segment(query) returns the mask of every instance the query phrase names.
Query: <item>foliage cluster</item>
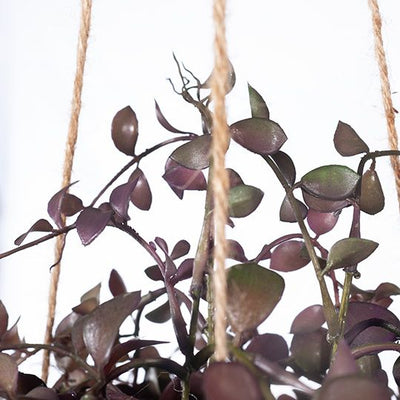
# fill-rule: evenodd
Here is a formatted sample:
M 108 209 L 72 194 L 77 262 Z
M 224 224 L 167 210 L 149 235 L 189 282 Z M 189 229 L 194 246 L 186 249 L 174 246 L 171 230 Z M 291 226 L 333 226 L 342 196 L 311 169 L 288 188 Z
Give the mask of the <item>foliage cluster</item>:
M 139 133 L 137 116 L 129 106 L 117 112 L 112 122 L 111 133 L 115 147 L 129 157 L 128 163 L 112 178 L 88 205 L 70 191 L 73 184 L 60 190 L 47 202 L 50 220 L 40 219 L 26 232 L 15 240 L 17 247 L 0 255 L 2 258 L 76 229 L 83 246 L 89 245 L 108 227 L 113 227 L 134 239 L 154 259 L 154 265 L 146 266 L 145 273 L 156 285 L 149 293 L 128 290 L 117 270 L 111 270 L 108 286 L 114 298 L 101 304 L 98 285 L 82 296 L 81 301 L 58 325 L 51 344 L 29 344 L 19 337 L 16 324 L 9 328 L 7 311 L 0 301 L 0 389 L 2 397 L 10 399 L 106 399 L 110 400 L 147 399 L 234 399 L 275 399 L 270 385 L 286 386 L 286 394 L 280 395 L 278 400 L 379 399 L 398 398 L 397 389 L 388 387 L 388 372 L 393 374 L 396 383 L 400 385 L 400 358 L 394 363 L 392 372 L 382 370 L 378 353 L 387 350 L 399 351 L 400 321 L 388 308 L 400 290 L 394 283 L 378 283 L 375 290 L 361 290 L 353 284 L 353 278 L 358 276 L 358 265 L 377 249 L 378 243 L 360 236 L 360 219 L 363 212 L 374 216 L 384 208 L 385 200 L 376 169 L 376 158 L 397 155 L 395 151 L 372 151 L 350 125 L 339 121 L 333 140 L 336 150 L 344 157 L 362 155 L 357 172 L 344 165 L 323 165 L 308 172 L 298 179 L 293 159 L 281 149 L 288 138 L 281 126 L 270 118 L 270 112 L 262 96 L 252 87 L 248 86 L 251 116 L 230 125 L 231 141 L 262 158 L 275 175 L 284 193 L 279 215 L 282 222 L 298 225 L 300 232 L 286 234 L 263 246 L 256 257 L 249 259 L 242 244 L 232 239 L 228 240 L 230 266 L 228 270 L 228 328 L 229 360 L 214 363 L 212 270 L 214 241 L 212 191 L 213 166 L 209 156 L 212 134 L 212 113 L 208 79 L 203 83 L 177 62 L 181 83 L 180 91 L 172 85 L 175 92 L 199 111 L 201 118 L 201 133 L 186 132 L 171 125 L 156 102 L 156 117 L 163 128 L 174 136 L 142 152 L 137 151 Z M 161 236 L 149 241 L 140 235 L 140 228 L 131 224 L 130 217 L 132 206 L 148 211 L 152 203 L 152 192 L 144 171 L 139 168 L 140 161 L 162 147 L 179 143 L 165 162 L 163 178 L 180 200 L 188 190 L 206 191 L 203 224 L 200 237 L 183 239 L 171 247 Z M 321 294 L 321 304 L 314 304 L 299 312 L 291 326 L 292 341 L 289 345 L 281 335 L 263 331 L 261 326 L 285 294 L 284 274 L 301 268 L 313 268 Z M 246 217 L 256 210 L 263 198 L 263 191 L 244 182 L 237 171 L 228 168 L 230 181 L 228 226 L 234 228 L 234 219 Z M 34 375 L 18 372 L 18 365 L 43 348 L 50 350 L 61 375 L 52 389 Z M 161 357 L 157 347 L 163 343 L 155 328 L 152 340 L 140 338 L 140 329 L 143 316 L 155 324 L 171 321 L 181 359 Z M 319 239 L 334 229 L 344 207 L 353 209 L 349 236 L 333 243 L 328 250 Z M 121 325 L 130 315 L 132 319 L 132 331 L 127 335 L 120 332 Z M 44 232 L 44 236 L 27 243 L 26 239 L 33 232 Z M 229 91 L 235 86 L 235 73 L 231 68 Z M 181 283 L 190 279 L 189 293 L 183 291 Z M 115 182 L 127 171 L 130 175 L 117 186 Z M 164 297 L 164 304 L 154 308 L 153 301 Z M 192 244 L 197 245 L 194 257 L 188 256 Z M 98 204 L 109 189 L 108 200 Z M 337 275 L 338 270 L 344 270 L 342 282 Z

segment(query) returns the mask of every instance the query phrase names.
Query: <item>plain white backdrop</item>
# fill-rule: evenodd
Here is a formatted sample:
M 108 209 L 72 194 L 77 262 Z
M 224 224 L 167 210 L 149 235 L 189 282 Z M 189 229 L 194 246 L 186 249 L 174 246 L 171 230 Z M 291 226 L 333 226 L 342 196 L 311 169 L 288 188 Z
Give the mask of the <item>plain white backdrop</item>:
M 343 159 L 334 151 L 332 139 L 338 120 L 349 123 L 374 150 L 388 148 L 378 71 L 374 53 L 370 11 L 366 0 L 314 0 L 250 1 L 230 0 L 228 4 L 227 27 L 230 57 L 236 71 L 237 83 L 228 100 L 228 118 L 230 123 L 249 116 L 247 81 L 263 95 L 271 111 L 271 118 L 282 126 L 289 139 L 283 148 L 295 161 L 299 177 L 320 164 L 345 163 L 356 169 L 358 158 Z M 172 124 L 182 129 L 201 132 L 200 120 L 195 110 L 174 94 L 166 78 L 178 80 L 172 52 L 202 80 L 208 76 L 213 64 L 212 44 L 213 36 L 211 1 L 157 0 L 95 0 L 85 74 L 80 129 L 72 180 L 79 180 L 72 190 L 88 204 L 104 184 L 129 160 L 113 147 L 110 134 L 111 119 L 118 110 L 129 105 L 136 111 L 140 126 L 138 148 L 143 149 L 172 136 L 157 123 L 154 112 L 154 98 Z M 46 217 L 47 200 L 60 188 L 65 138 L 68 126 L 75 63 L 80 1 L 20 0 L 0 0 L 0 91 L 0 252 L 13 248 L 13 240 L 39 218 Z M 79 296 L 99 282 L 103 284 L 102 299 L 108 299 L 107 278 L 113 267 L 126 279 L 129 290 L 149 290 L 152 286 L 142 270 L 153 262 L 141 248 L 120 233 L 108 229 L 89 247 L 83 248 L 74 232 L 69 235 L 62 266 L 57 322 L 79 302 Z M 0 297 L 9 311 L 12 323 L 20 316 L 20 332 L 30 342 L 43 340 L 50 266 L 53 262 L 53 241 L 0 261 Z M 171 246 L 179 239 L 190 238 L 193 254 L 200 228 L 204 193 L 186 193 L 183 202 L 176 197 L 161 178 L 165 161 L 173 146 L 151 156 L 141 164 L 153 189 L 154 203 L 149 214 L 132 209 L 132 225 L 148 240 L 161 235 Z M 258 211 L 228 232 L 228 236 L 243 241 L 249 257 L 255 256 L 264 244 L 283 234 L 299 231 L 295 225 L 279 223 L 278 212 L 283 192 L 262 161 L 233 146 L 226 164 L 238 170 L 246 183 L 259 186 L 266 194 Z M 362 235 L 380 243 L 378 250 L 359 267 L 363 277 L 356 283 L 364 289 L 373 289 L 381 281 L 399 282 L 400 234 L 399 213 L 389 160 L 379 159 L 378 168 L 386 196 L 386 209 L 376 217 L 362 216 Z M 311 267 L 285 275 L 287 293 L 266 323 L 265 330 L 287 334 L 293 317 L 307 305 L 319 303 L 316 281 Z M 395 0 L 385 0 L 381 2 L 384 34 L 395 107 L 399 108 L 400 62 L 400 3 Z M 350 212 L 346 209 L 339 222 L 339 232 L 322 239 L 327 248 L 348 234 Z M 399 300 L 395 300 L 393 310 L 400 311 Z M 152 338 L 149 330 L 145 337 Z

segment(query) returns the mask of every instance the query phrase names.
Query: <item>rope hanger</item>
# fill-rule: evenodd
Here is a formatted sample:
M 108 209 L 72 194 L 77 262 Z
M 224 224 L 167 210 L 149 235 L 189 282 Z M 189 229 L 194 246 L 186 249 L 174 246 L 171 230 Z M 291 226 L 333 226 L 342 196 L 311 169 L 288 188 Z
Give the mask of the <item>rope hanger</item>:
M 228 141 L 228 133 L 225 108 L 226 83 L 229 69 L 228 63 L 225 22 L 226 6 L 226 0 L 213 0 L 213 15 L 215 31 L 214 46 L 214 60 L 215 64 L 211 90 L 214 103 L 212 153 L 213 167 L 212 188 L 214 199 L 215 244 L 214 259 L 215 271 L 213 277 L 215 309 L 215 360 L 220 361 L 226 360 L 228 352 L 226 338 L 226 277 L 225 262 L 227 251 L 225 228 L 228 212 L 227 196 L 229 187 L 229 181 L 225 166 L 225 157 Z M 84 70 L 91 18 L 92 0 L 81 0 L 81 14 L 76 71 L 73 91 L 72 108 L 68 132 L 63 170 L 62 187 L 70 185 L 75 147 L 77 140 Z M 398 142 L 386 60 L 381 31 L 382 24 L 377 0 L 368 0 L 372 13 L 373 30 L 375 42 L 375 50 L 380 72 L 383 102 L 385 110 L 389 140 L 391 149 L 398 149 Z M 61 267 L 59 261 L 62 257 L 63 250 L 65 245 L 65 237 L 62 235 L 57 237 L 55 253 L 56 266 L 52 269 L 49 293 L 49 303 L 45 339 L 45 343 L 51 343 L 56 307 L 56 299 Z M 400 160 L 396 157 L 392 157 L 391 162 L 395 174 L 397 194 L 400 206 Z M 42 368 L 42 379 L 46 382 L 48 377 L 49 365 L 49 353 L 45 351 Z

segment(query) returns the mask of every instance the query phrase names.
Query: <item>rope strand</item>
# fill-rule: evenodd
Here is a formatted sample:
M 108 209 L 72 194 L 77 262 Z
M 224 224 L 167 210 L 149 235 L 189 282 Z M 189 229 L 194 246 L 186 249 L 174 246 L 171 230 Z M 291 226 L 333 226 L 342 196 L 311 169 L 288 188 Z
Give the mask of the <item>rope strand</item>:
M 215 271 L 213 276 L 214 292 L 215 322 L 215 360 L 224 361 L 227 356 L 226 329 L 226 311 L 227 297 L 225 260 L 227 253 L 227 247 L 225 235 L 225 228 L 228 215 L 228 200 L 229 180 L 225 165 L 225 155 L 228 145 L 228 133 L 225 108 L 225 98 L 229 68 L 225 32 L 225 14 L 226 4 L 225 0 L 215 0 L 213 9 L 215 32 L 214 50 L 215 54 L 215 64 L 211 88 L 214 104 L 212 150 L 212 161 L 213 165 L 212 186 L 214 201 L 215 241 L 214 257 Z
M 382 34 L 382 20 L 377 0 L 369 0 L 369 4 L 372 14 L 372 19 L 375 48 L 375 55 L 378 63 L 380 75 L 382 97 L 386 118 L 389 143 L 391 150 L 398 150 L 398 137 L 395 122 L 395 114 L 392 101 L 389 77 L 385 51 L 384 48 Z M 392 168 L 394 172 L 398 201 L 400 208 L 400 161 L 398 157 L 392 155 L 391 160 Z
M 62 182 L 62 188 L 70 184 L 76 143 L 77 143 L 79 119 L 81 108 L 81 99 L 83 83 L 83 79 L 91 18 L 92 0 L 81 0 L 81 14 L 78 44 L 76 70 L 73 90 L 72 107 L 64 158 Z M 56 264 L 52 269 L 50 280 L 48 311 L 44 343 L 47 344 L 51 343 L 56 309 L 56 300 L 61 267 L 60 263 L 65 245 L 65 235 L 61 235 L 57 237 L 55 247 L 55 258 Z M 48 350 L 44 352 L 42 367 L 42 380 L 46 382 L 48 378 L 50 358 Z M 65 217 L 62 222 L 65 224 Z

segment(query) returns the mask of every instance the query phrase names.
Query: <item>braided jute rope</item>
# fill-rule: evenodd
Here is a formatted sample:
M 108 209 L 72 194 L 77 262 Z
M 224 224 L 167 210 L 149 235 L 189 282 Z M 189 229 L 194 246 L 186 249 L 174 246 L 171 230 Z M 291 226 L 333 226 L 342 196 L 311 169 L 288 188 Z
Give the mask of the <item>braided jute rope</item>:
M 377 0 L 369 0 L 369 4 L 372 14 L 372 19 L 375 47 L 375 54 L 378 62 L 380 75 L 382 98 L 386 117 L 389 145 L 392 150 L 398 150 L 398 137 L 395 122 L 395 114 L 392 101 L 388 70 L 382 35 L 382 21 Z M 394 172 L 398 201 L 400 208 L 400 161 L 398 157 L 392 155 L 391 160 L 391 164 Z
M 227 297 L 225 261 L 227 253 L 227 245 L 225 235 L 225 229 L 228 213 L 228 200 L 229 180 L 225 165 L 225 155 L 228 145 L 228 132 L 225 108 L 225 98 L 229 68 L 225 30 L 225 20 L 226 0 L 214 0 L 213 15 L 215 28 L 214 51 L 215 63 L 211 88 L 214 104 L 212 146 L 212 161 L 213 165 L 212 186 L 214 202 L 215 245 L 214 254 L 214 261 L 215 269 L 213 274 L 215 318 L 214 332 L 215 340 L 215 360 L 220 361 L 226 360 L 227 355 L 226 330 L 226 311 Z
M 72 105 L 65 151 L 64 160 L 62 182 L 62 188 L 70 184 L 75 150 L 78 134 L 79 117 L 81 108 L 81 98 L 83 83 L 83 79 L 91 18 L 92 0 L 81 0 L 81 13 L 77 54 L 77 59 L 75 77 L 73 91 Z M 52 268 L 50 282 L 47 322 L 44 342 L 47 344 L 51 342 L 55 316 L 56 306 L 56 300 L 61 267 L 60 260 L 61 260 L 65 244 L 65 235 L 61 235 L 57 237 L 55 248 L 55 260 L 57 264 Z M 49 351 L 44 352 L 42 367 L 42 379 L 46 382 L 48 377 L 49 369 Z M 65 225 L 65 218 L 63 218 L 62 224 Z

